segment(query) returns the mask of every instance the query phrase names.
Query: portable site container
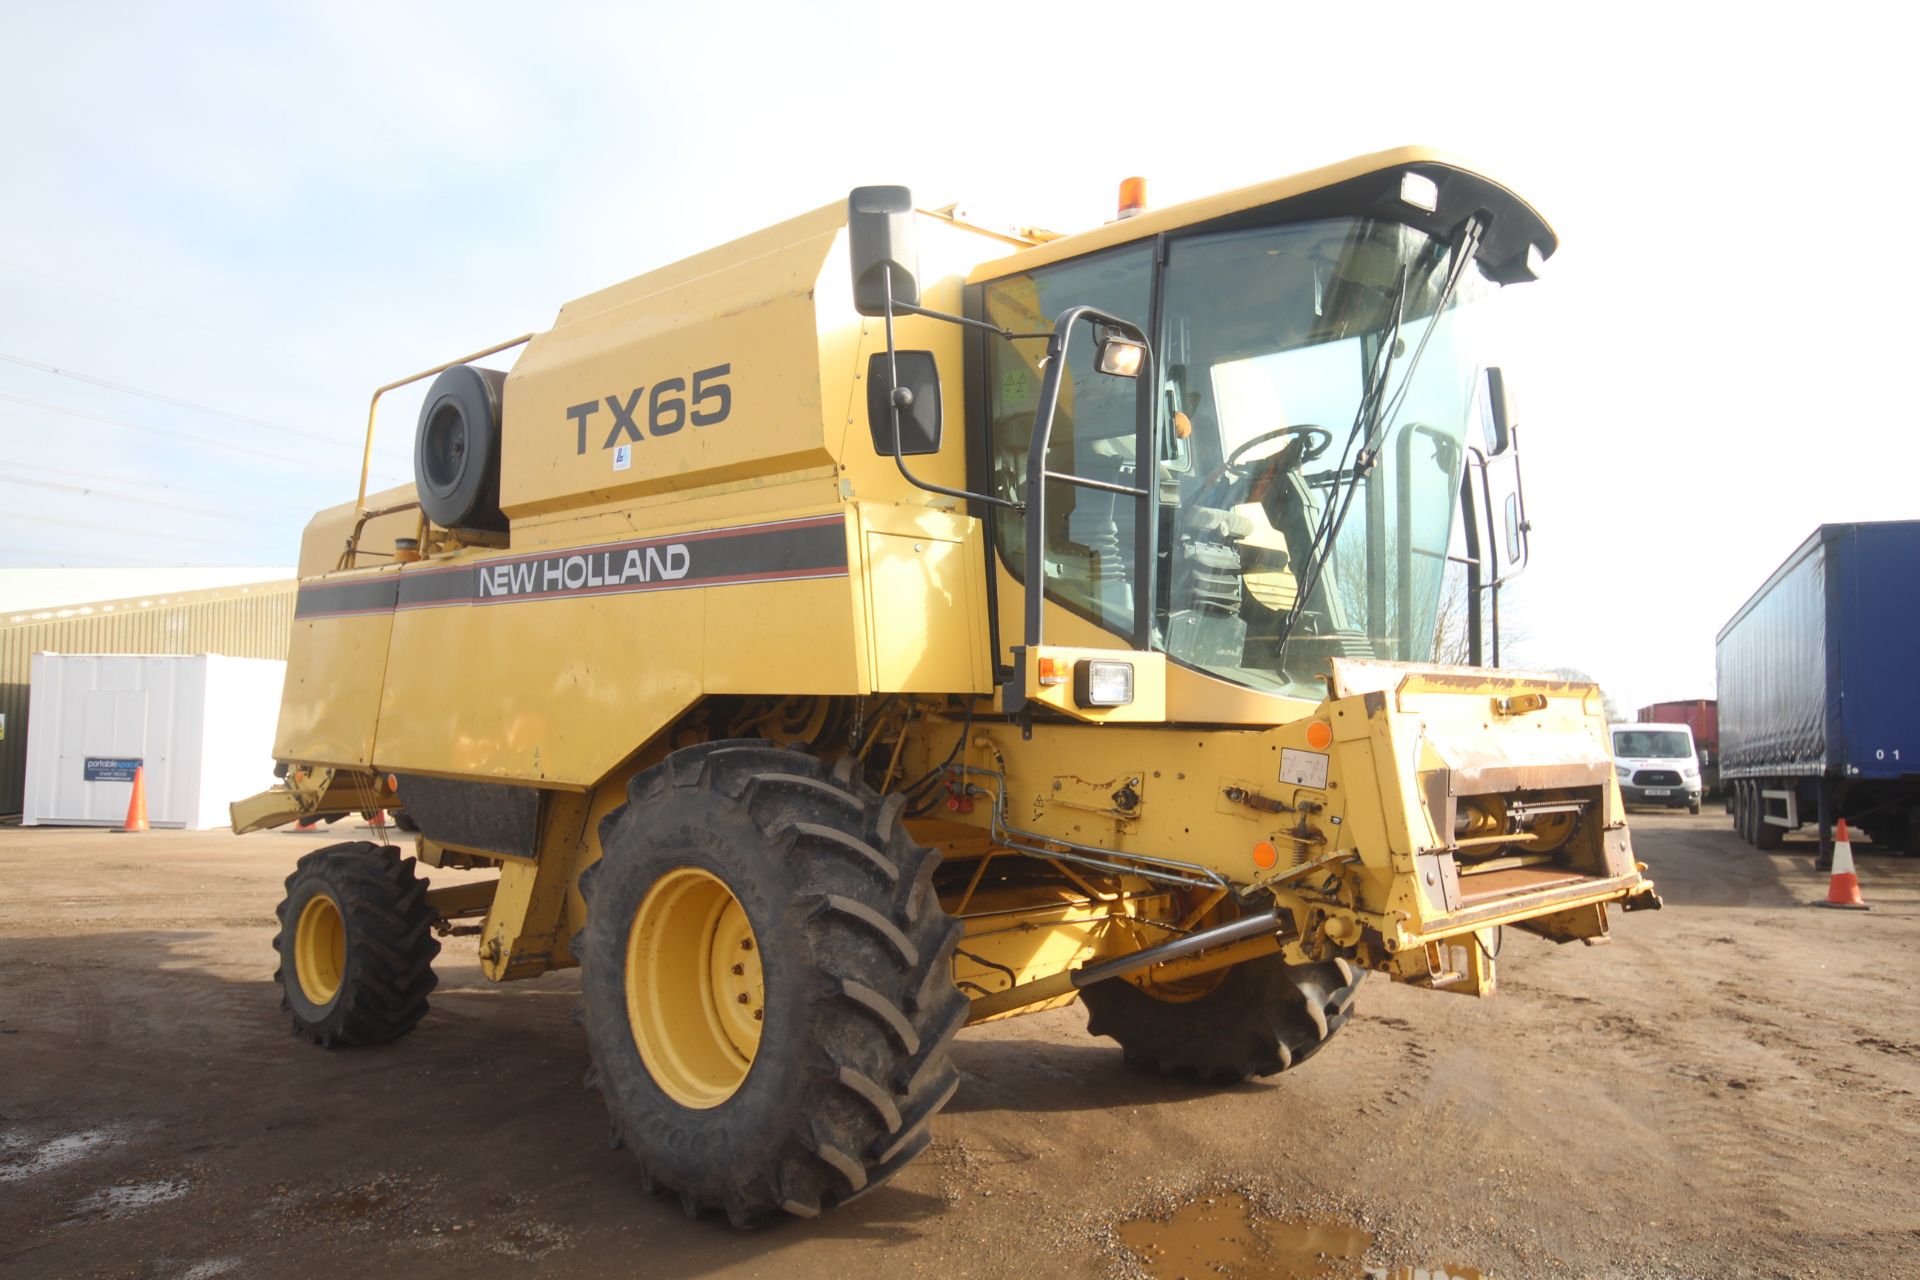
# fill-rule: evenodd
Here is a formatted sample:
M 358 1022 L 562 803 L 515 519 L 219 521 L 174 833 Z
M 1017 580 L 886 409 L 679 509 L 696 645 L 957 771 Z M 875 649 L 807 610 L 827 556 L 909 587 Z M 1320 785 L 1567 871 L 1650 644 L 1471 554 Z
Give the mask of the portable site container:
M 228 824 L 228 803 L 271 779 L 273 737 L 285 671 L 284 661 L 208 655 L 70 655 L 39 653 L 32 655 L 29 729 L 23 825 L 56 824 L 118 826 L 126 818 L 135 768 L 143 766 L 148 819 L 152 826 L 204 829 Z

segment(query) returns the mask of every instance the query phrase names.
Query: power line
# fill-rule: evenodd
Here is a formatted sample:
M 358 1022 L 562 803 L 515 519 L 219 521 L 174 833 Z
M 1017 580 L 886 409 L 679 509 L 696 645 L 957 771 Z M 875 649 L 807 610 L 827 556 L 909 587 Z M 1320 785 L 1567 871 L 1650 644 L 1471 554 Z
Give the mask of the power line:
M 0 476 L 0 484 L 14 485 L 36 490 L 58 490 L 86 496 L 104 498 L 112 501 L 242 523 L 255 523 L 255 518 L 229 510 L 176 503 L 113 492 L 95 487 L 88 487 L 46 480 L 27 480 Z
M 247 454 L 270 460 L 288 468 L 296 465 L 296 460 L 283 453 L 272 452 L 243 445 L 101 414 L 74 409 L 0 391 L 0 399 L 39 410 L 140 431 L 144 433 L 227 451 Z
M 28 472 L 102 484 L 119 485 L 145 489 L 153 489 L 180 494 L 195 493 L 221 497 L 222 489 L 183 485 L 138 478 L 9 461 L 0 465 L 0 476 L 8 473 Z
M 189 568 L 206 567 L 206 555 L 196 556 L 192 559 L 169 559 L 158 556 L 130 554 L 116 550 L 110 556 L 83 552 L 71 553 L 61 558 L 42 561 L 22 558 L 10 552 L 0 559 L 0 568 L 49 569 L 92 568 Z M 40 612 L 36 609 L 13 611 L 25 613 Z
M 285 434 L 306 434 L 278 424 L 146 390 L 81 372 L 47 364 L 10 353 L 0 352 L 0 360 L 173 406 Z
M 124 307 L 131 307 L 176 324 L 183 324 L 227 341 L 248 341 L 238 335 L 216 329 L 196 320 L 171 314 L 135 300 L 119 296 L 12 261 L 0 258 L 0 265 L 103 300 Z
M 232 539 L 220 536 L 206 536 L 171 532 L 150 527 L 134 529 L 88 522 L 65 520 L 55 517 L 9 512 L 0 519 L 9 519 L 32 526 L 51 525 L 82 530 L 87 532 L 119 535 L 137 539 L 159 538 L 164 540 L 232 546 Z
M 259 449 L 225 440 L 220 440 L 107 415 L 75 409 L 0 391 L 0 399 L 47 412 L 99 422 L 221 450 L 240 453 L 269 460 L 288 468 L 299 466 L 301 461 L 285 453 Z M 403 460 L 401 455 L 376 449 L 374 457 L 395 461 Z

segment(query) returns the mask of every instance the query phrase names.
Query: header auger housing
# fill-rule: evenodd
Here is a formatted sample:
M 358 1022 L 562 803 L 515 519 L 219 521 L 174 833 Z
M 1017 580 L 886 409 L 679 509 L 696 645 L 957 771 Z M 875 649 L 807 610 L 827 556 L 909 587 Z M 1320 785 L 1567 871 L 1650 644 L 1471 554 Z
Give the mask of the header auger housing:
M 419 420 L 413 488 L 361 496 L 309 525 L 278 745 L 283 784 L 233 807 L 240 832 L 343 809 L 394 810 L 422 866 L 496 870 L 496 878 L 425 890 L 423 920 L 441 934 L 477 933 L 483 972 L 500 981 L 581 965 L 585 1027 L 616 1134 L 690 1212 L 810 1214 L 864 1192 L 912 1158 L 956 1081 L 946 1047 L 960 1025 L 1087 1000 L 1091 1026 L 1140 1064 L 1226 1081 L 1296 1066 L 1345 1024 L 1366 971 L 1435 989 L 1492 994 L 1496 931 L 1509 924 L 1559 941 L 1603 939 L 1611 906 L 1659 905 L 1632 857 L 1597 690 L 1553 678 L 1429 662 L 1448 546 L 1462 528 L 1472 617 L 1527 556 L 1512 422 L 1467 319 L 1554 250 L 1553 234 L 1520 198 L 1452 160 L 1408 148 L 1056 238 L 987 231 L 880 187 L 572 303 L 522 351 L 507 374 L 443 365 Z M 401 853 L 355 844 L 304 860 L 281 954 L 295 1024 L 331 1044 L 401 1033 L 420 1010 L 329 1023 L 336 1003 L 364 1011 L 383 972 L 425 973 L 436 943 L 424 926 L 374 964 L 355 920 L 422 911 Z

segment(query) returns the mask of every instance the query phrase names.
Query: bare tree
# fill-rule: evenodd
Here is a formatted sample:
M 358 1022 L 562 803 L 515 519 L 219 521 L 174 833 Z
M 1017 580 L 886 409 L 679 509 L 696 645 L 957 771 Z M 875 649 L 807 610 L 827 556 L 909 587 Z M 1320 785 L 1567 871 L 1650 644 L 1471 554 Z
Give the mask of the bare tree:
M 1443 576 L 1435 619 L 1432 653 L 1434 662 L 1452 665 L 1467 665 L 1471 660 L 1469 640 L 1469 603 L 1467 596 L 1465 567 L 1449 561 Z
M 1468 597 L 1466 567 L 1450 561 L 1446 566 L 1440 589 L 1433 639 L 1433 661 L 1465 666 L 1472 660 L 1469 639 L 1470 610 L 1474 606 Z M 1498 647 L 1494 642 L 1491 617 L 1485 617 L 1485 653 L 1482 660 L 1490 661 L 1496 647 L 1504 651 L 1529 639 L 1530 633 L 1521 622 L 1513 604 L 1503 596 L 1499 624 Z

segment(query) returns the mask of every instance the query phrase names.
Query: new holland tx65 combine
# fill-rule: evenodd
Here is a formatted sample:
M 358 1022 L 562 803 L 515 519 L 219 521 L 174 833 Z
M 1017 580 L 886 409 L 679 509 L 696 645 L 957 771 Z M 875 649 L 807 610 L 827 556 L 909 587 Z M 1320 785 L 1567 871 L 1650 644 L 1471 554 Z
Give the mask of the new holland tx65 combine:
M 1512 925 L 1561 941 L 1605 937 L 1610 906 L 1658 905 L 1632 856 L 1597 689 L 1547 678 L 1430 663 L 1450 546 L 1477 605 L 1525 549 L 1518 501 L 1494 502 L 1513 461 L 1501 380 L 1475 341 L 1490 296 L 1531 276 L 1556 240 L 1514 193 L 1441 156 L 1404 149 L 1059 236 L 989 231 L 880 187 L 567 305 L 503 375 L 460 362 L 437 372 L 418 421 L 415 486 L 332 508 L 308 526 L 277 755 L 282 785 L 234 806 L 241 832 L 338 810 L 396 810 L 417 847 L 342 844 L 302 857 L 280 910 L 280 981 L 296 1028 L 327 1046 L 387 1041 L 425 1014 L 439 932 L 477 933 L 483 972 L 506 981 L 578 964 L 593 1078 L 647 1182 L 742 1223 L 778 1209 L 807 1216 L 870 1188 L 914 1158 L 957 1080 L 947 1049 L 961 1025 L 1081 1001 L 1133 1064 L 1226 1082 L 1298 1066 L 1345 1024 L 1366 971 L 1445 991 L 1492 992 L 1496 930 Z M 419 867 L 498 870 L 429 890 Z

